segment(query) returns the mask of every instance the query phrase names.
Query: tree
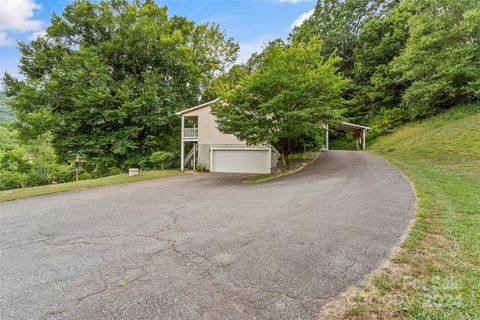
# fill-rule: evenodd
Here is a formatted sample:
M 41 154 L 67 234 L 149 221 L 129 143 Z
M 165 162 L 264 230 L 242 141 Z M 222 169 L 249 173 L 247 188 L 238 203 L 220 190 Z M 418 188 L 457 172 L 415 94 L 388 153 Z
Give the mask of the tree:
M 70 180 L 70 171 L 68 167 L 57 163 L 57 158 L 54 150 L 50 143 L 51 139 L 50 134 L 44 134 L 26 144 L 22 143 L 18 138 L 18 131 L 12 130 L 11 125 L 0 125 L 0 190 L 17 188 L 40 185 L 59 182 L 65 182 Z
M 163 170 L 164 170 L 165 166 L 165 164 L 171 161 L 175 158 L 173 153 L 164 151 L 157 151 L 151 154 L 150 160 L 152 163 L 158 166 Z
M 315 137 L 322 133 L 322 125 L 334 123 L 340 119 L 339 111 L 343 106 L 342 94 L 347 84 L 346 80 L 337 73 L 337 65 L 340 59 L 333 55 L 327 58 L 321 55 L 322 47 L 321 43 L 316 37 L 307 43 L 287 44 L 280 40 L 272 42 L 264 51 L 256 69 L 252 73 L 248 73 L 230 90 L 224 94 L 224 102 L 213 108 L 213 113 L 217 116 L 220 130 L 226 133 L 230 133 L 252 145 L 261 144 L 268 144 L 276 148 L 281 153 L 283 164 L 288 164 L 288 156 L 294 143 L 306 137 Z
M 357 46 L 358 37 L 364 26 L 370 19 L 384 16 L 389 12 L 393 4 L 398 1 L 393 0 L 318 0 L 313 15 L 300 26 L 293 31 L 290 37 L 294 42 L 307 41 L 313 37 L 320 37 L 323 41 L 323 47 L 322 54 L 327 56 L 335 52 L 342 58 L 340 65 L 340 69 L 345 75 L 349 76 L 352 72 L 354 61 L 354 51 Z
M 362 32 L 358 35 L 357 47 L 354 51 L 354 66 L 352 74 L 355 91 L 355 95 L 350 103 L 347 115 L 351 116 L 354 121 L 371 121 L 372 117 L 383 114 L 401 105 L 403 91 L 408 87 L 408 83 L 401 81 L 401 74 L 394 69 L 391 62 L 402 52 L 409 37 L 408 22 L 413 13 L 409 4 L 403 3 L 393 8 L 389 14 L 383 17 L 374 18 L 365 23 Z
M 20 43 L 21 58 L 19 67 L 26 80 L 17 80 L 6 74 L 3 80 L 7 94 L 15 97 L 11 104 L 16 113 L 19 132 L 26 141 L 48 131 L 54 136 L 52 142 L 62 160 L 66 160 L 70 151 L 81 152 L 89 159 L 89 163 L 106 172 L 112 166 L 127 167 L 143 165 L 154 150 L 175 150 L 179 137 L 178 118 L 174 113 L 188 106 L 209 99 L 215 94 L 212 89 L 215 78 L 223 74 L 236 59 L 238 46 L 214 25 L 194 23 L 183 17 L 167 15 L 167 8 L 157 6 L 153 0 L 137 1 L 116 0 L 96 2 L 77 0 L 66 6 L 61 16 L 54 15 L 44 37 L 28 43 Z
M 0 92 L 0 124 L 7 122 L 11 122 L 15 121 L 15 117 L 13 112 L 10 108 L 9 105 L 9 101 L 12 99 L 5 96 L 4 93 Z
M 401 74 L 401 80 L 410 84 L 403 95 L 403 103 L 412 113 L 416 117 L 423 117 L 431 115 L 443 108 L 447 108 L 461 102 L 468 102 L 480 99 L 480 0 L 427 0 L 417 1 L 409 0 L 410 5 L 415 8 L 416 13 L 409 19 L 410 36 L 406 44 L 405 50 L 393 62 L 394 69 Z

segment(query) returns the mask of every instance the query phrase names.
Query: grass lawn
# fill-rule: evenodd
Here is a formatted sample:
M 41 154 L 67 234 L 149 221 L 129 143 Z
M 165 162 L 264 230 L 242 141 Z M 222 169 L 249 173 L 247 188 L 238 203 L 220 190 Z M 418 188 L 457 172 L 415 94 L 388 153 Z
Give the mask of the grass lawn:
M 123 174 L 94 179 L 84 180 L 77 182 L 72 182 L 50 185 L 0 191 L 0 202 L 3 201 L 13 200 L 42 195 L 53 193 L 62 192 L 80 189 L 96 187 L 126 183 L 143 181 L 152 179 L 156 179 L 180 175 L 184 173 L 178 170 L 171 169 L 172 170 L 146 171 L 142 171 L 139 176 L 129 177 L 128 174 Z
M 311 164 L 316 160 L 320 153 L 318 152 L 304 152 L 290 155 L 289 160 L 290 164 L 287 166 L 285 166 L 279 162 L 278 166 L 279 172 L 269 174 L 265 174 L 253 176 L 247 178 L 242 182 L 245 183 L 250 184 L 263 182 L 278 178 L 292 174 L 301 170 L 307 166 Z
M 415 222 L 406 240 L 387 266 L 347 297 L 347 301 L 339 304 L 331 303 L 325 309 L 321 318 L 354 319 L 480 319 L 480 112 L 480 105 L 454 109 L 425 122 L 409 125 L 377 140 L 370 150 L 385 158 L 400 169 L 414 184 L 419 200 Z

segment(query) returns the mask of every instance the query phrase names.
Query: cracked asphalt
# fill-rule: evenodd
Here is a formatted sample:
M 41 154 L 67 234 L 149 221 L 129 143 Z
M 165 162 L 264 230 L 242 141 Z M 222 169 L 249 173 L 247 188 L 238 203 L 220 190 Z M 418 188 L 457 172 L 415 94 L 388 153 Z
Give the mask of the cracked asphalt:
M 293 175 L 257 185 L 246 185 L 239 182 L 246 176 L 227 174 L 199 174 L 63 193 L 0 203 L 0 319 L 9 319 L 314 319 L 327 299 L 357 283 L 377 267 L 390 253 L 407 229 L 414 209 L 415 196 L 408 181 L 394 168 L 385 161 L 367 152 L 329 151 L 321 154 L 315 164 Z

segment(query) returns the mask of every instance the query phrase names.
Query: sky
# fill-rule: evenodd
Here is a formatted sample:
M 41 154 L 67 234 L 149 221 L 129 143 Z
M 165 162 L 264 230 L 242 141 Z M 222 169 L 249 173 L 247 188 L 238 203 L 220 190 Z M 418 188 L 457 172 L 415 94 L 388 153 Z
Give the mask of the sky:
M 286 39 L 293 27 L 300 24 L 312 14 L 315 4 L 315 0 L 157 0 L 158 5 L 166 5 L 169 9 L 169 15 L 179 15 L 184 16 L 199 23 L 212 22 L 219 24 L 222 30 L 240 44 L 240 53 L 239 62 L 245 62 L 253 52 L 261 51 L 263 44 L 273 39 L 280 38 Z M 12 75 L 21 78 L 17 68 L 20 55 L 18 48 L 17 41 L 30 41 L 41 35 L 49 24 L 52 13 L 61 14 L 65 5 L 74 0 L 0 0 L 0 75 L 7 71 Z

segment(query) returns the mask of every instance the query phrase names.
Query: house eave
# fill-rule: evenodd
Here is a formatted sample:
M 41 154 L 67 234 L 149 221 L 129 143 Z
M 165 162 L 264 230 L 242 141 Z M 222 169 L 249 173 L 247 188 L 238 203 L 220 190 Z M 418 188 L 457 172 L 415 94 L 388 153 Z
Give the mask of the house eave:
M 219 101 L 220 99 L 221 98 L 216 98 L 216 99 L 190 108 L 186 109 L 176 113 L 176 115 L 181 116 L 188 113 L 202 108 L 207 107 Z

